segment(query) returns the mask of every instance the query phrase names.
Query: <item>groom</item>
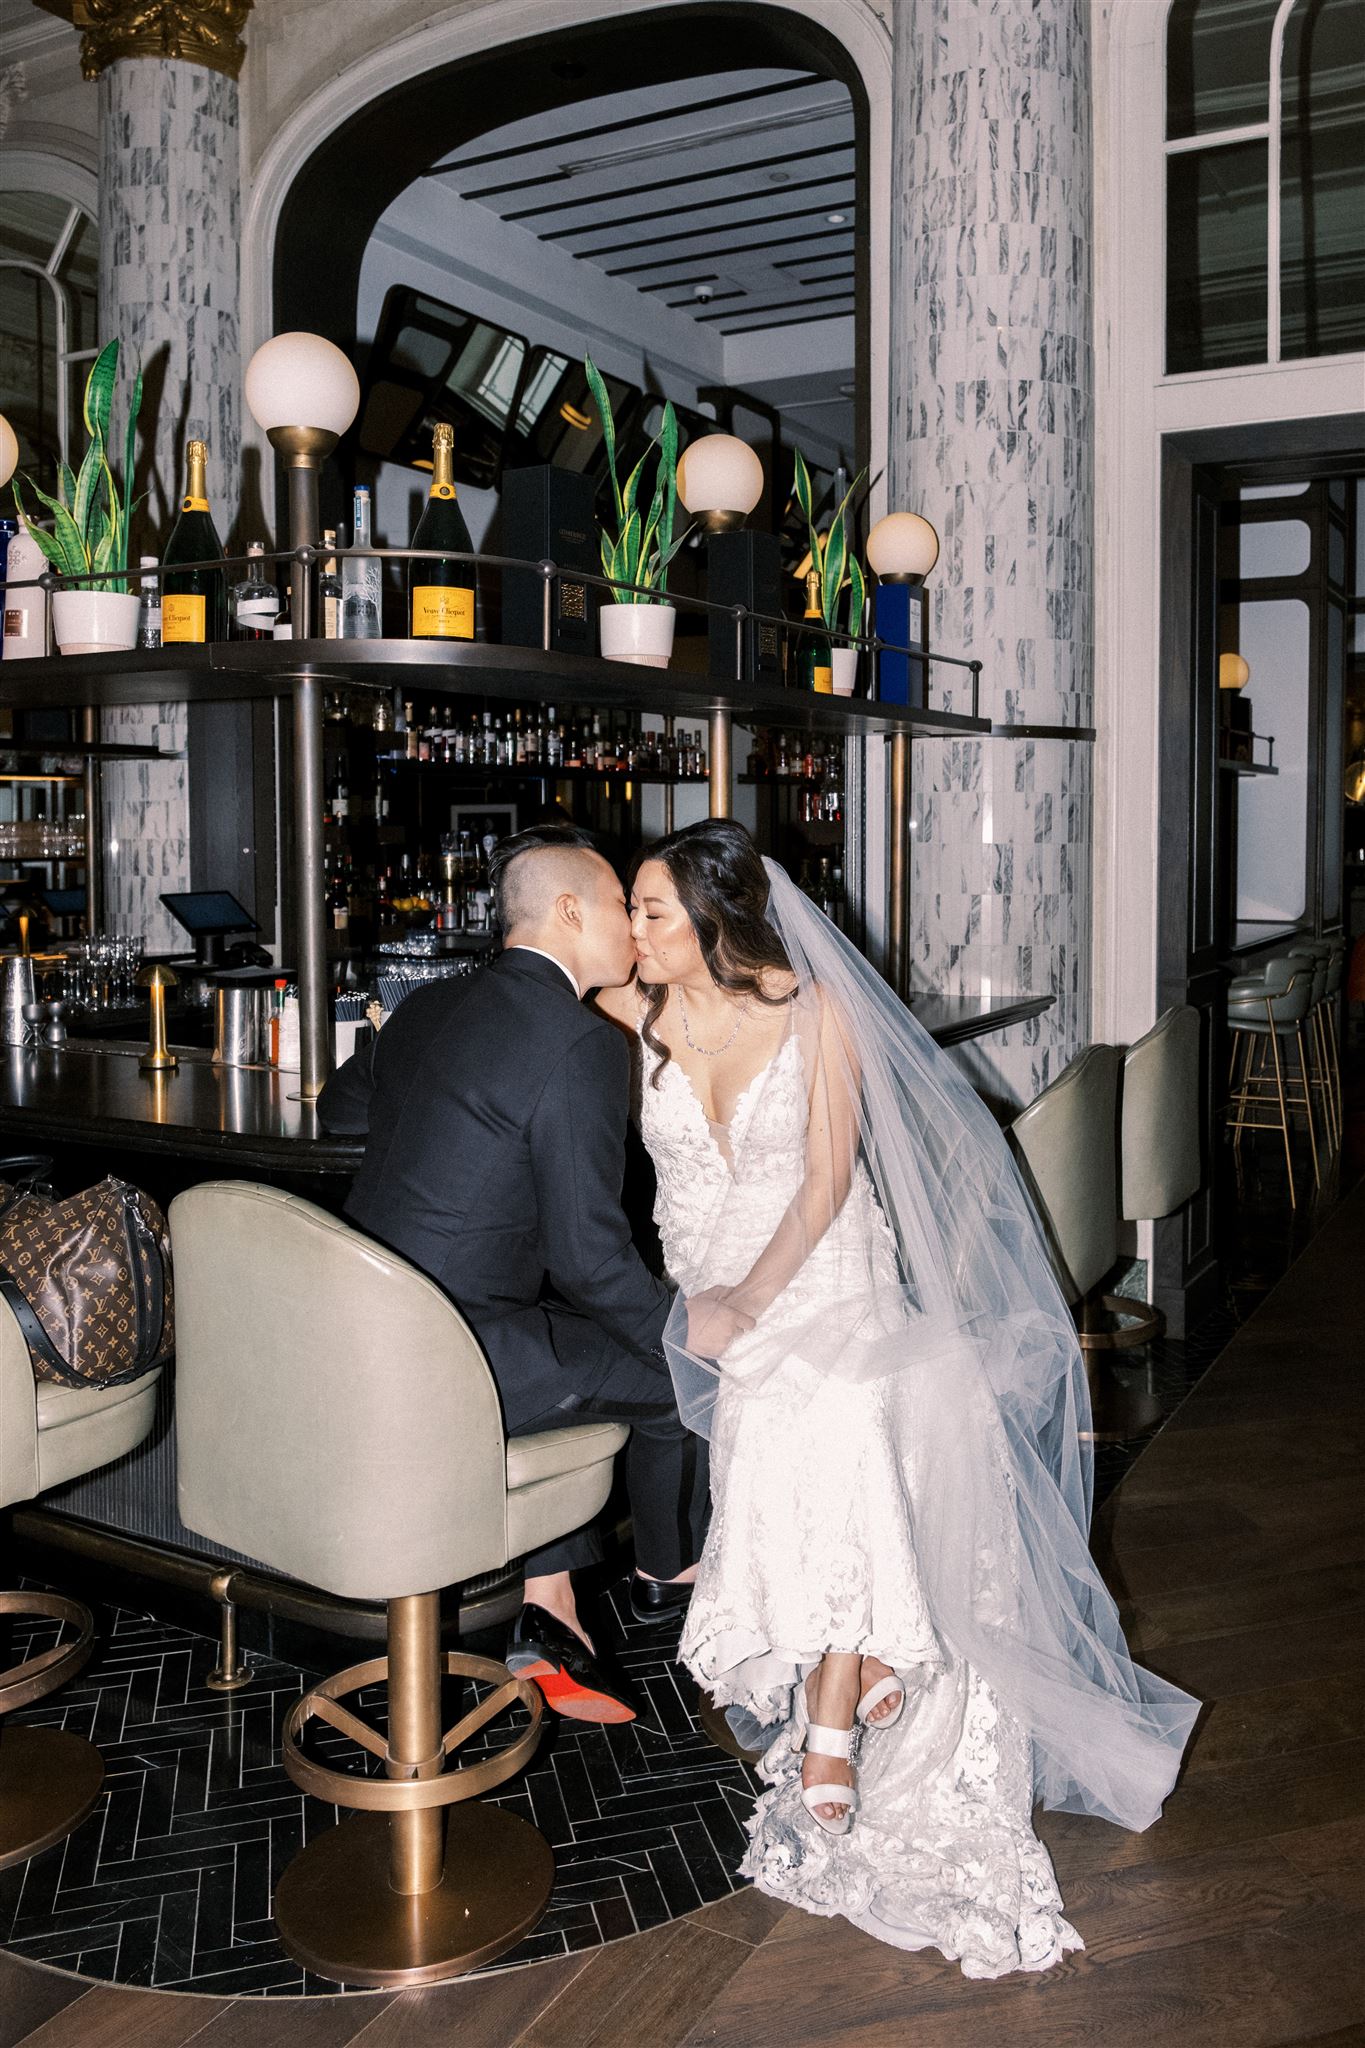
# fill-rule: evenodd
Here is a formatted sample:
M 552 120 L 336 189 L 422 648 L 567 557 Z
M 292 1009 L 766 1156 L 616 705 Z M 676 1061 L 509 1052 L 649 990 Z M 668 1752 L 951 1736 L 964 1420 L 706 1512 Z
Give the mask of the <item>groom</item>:
M 399 1006 L 374 1041 L 332 1076 L 317 1105 L 326 1129 L 367 1133 L 365 1156 L 345 1207 L 351 1221 L 437 1280 L 474 1328 L 498 1384 L 509 1437 L 605 1418 L 631 1426 L 626 1468 L 638 1559 L 630 1600 L 638 1620 L 659 1620 L 685 1607 L 700 1552 L 708 1491 L 704 1447 L 680 1422 L 661 1339 L 671 1297 L 636 1253 L 621 1202 L 630 1061 L 620 1032 L 581 1002 L 588 990 L 626 985 L 636 964 L 620 881 L 584 832 L 553 824 L 523 832 L 501 843 L 490 865 L 505 950 L 485 971 L 418 989 Z M 506 1661 L 537 1679 L 558 1710 L 580 1719 L 625 1720 L 635 1715 L 630 1687 L 594 1651 L 578 1617 L 569 1571 L 601 1554 L 594 1532 L 585 1528 L 527 1558 L 524 1601 Z

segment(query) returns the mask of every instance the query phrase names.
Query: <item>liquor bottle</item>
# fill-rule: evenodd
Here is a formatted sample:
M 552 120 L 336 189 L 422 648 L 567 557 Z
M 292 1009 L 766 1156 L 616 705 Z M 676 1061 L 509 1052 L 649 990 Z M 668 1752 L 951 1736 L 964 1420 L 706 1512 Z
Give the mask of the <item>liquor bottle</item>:
M 326 903 L 331 929 L 335 932 L 345 934 L 350 928 L 349 895 L 340 863 L 335 872 L 329 879 L 326 896 Z
M 833 694 L 833 676 L 828 635 L 820 631 L 811 630 L 801 636 L 799 672 L 804 687 L 820 694 Z M 803 622 L 822 622 L 820 603 L 820 574 L 813 568 L 806 577 L 806 608 Z
M 37 579 L 46 572 L 48 565 L 23 513 L 17 514 L 17 529 L 10 539 L 3 572 L 9 584 L 27 583 L 35 587 L 19 589 L 9 588 L 3 594 L 3 642 L 0 653 L 5 661 L 43 657 L 46 653 L 48 593 L 37 585 Z
M 550 706 L 548 712 L 548 720 L 544 744 L 542 748 L 542 759 L 546 767 L 553 769 L 563 765 L 564 755 L 564 744 L 563 729 L 556 724 L 555 706 Z
M 323 571 L 319 585 L 322 637 L 328 640 L 341 639 L 343 588 L 338 572 L 335 554 L 328 553 L 324 560 Z M 328 528 L 324 533 L 324 545 L 329 551 L 336 546 L 336 531 Z
M 524 761 L 528 770 L 539 768 L 541 757 L 543 712 L 538 708 L 534 715 L 528 719 L 525 735 L 525 748 Z
M 333 816 L 337 823 L 344 823 L 349 815 L 349 791 L 344 766 L 339 766 L 332 794 L 331 806 Z
M 341 636 L 346 639 L 377 639 L 381 637 L 382 617 L 382 594 L 381 565 L 378 559 L 363 552 L 371 546 L 371 502 L 368 487 L 356 486 L 353 497 L 353 549 L 357 551 L 347 555 L 342 564 L 342 613 Z
M 250 541 L 247 550 L 246 577 L 232 588 L 230 602 L 230 629 L 232 639 L 257 641 L 271 639 L 281 611 L 279 595 L 275 585 L 267 580 L 264 562 L 264 544 L 259 541 Z
M 419 757 L 421 738 L 420 731 L 415 719 L 414 708 L 411 700 L 404 701 L 405 758 L 416 761 Z
M 221 568 L 174 569 L 175 563 L 222 562 L 223 552 L 209 508 L 206 492 L 207 445 L 201 440 L 191 440 L 187 453 L 187 483 L 179 514 L 166 545 L 163 563 L 168 572 L 163 579 L 162 638 L 165 645 L 223 640 L 226 635 L 227 613 L 226 572 Z
M 410 561 L 408 569 L 409 615 L 411 637 L 473 640 L 475 619 L 474 571 L 471 563 L 448 558 Z M 473 554 L 469 531 L 457 501 L 453 475 L 453 428 L 445 422 L 436 424 L 433 435 L 433 474 L 427 503 L 412 537 L 413 548 L 449 550 L 452 556 Z
M 159 648 L 162 644 L 162 603 L 159 581 L 155 575 L 141 577 L 140 583 L 137 645 L 141 648 Z M 140 557 L 140 566 L 145 569 L 158 567 L 156 556 L 144 555 Z

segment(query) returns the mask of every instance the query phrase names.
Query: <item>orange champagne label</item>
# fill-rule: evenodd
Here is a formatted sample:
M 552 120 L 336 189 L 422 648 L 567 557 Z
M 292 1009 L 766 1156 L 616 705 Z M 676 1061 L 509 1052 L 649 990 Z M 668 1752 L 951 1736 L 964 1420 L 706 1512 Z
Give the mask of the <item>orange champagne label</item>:
M 820 665 L 813 668 L 812 675 L 812 685 L 814 692 L 822 694 L 833 694 L 833 676 L 832 667 Z
M 203 643 L 206 638 L 206 599 L 204 595 L 166 593 L 162 601 L 162 643 Z
M 209 512 L 209 506 L 206 498 L 187 495 L 182 501 L 182 510 L 186 512 Z
M 433 483 L 429 491 L 429 497 L 443 501 L 450 501 L 455 499 L 456 491 L 453 484 L 439 483 Z
M 454 638 L 472 640 L 474 636 L 474 591 L 466 587 L 415 585 L 412 590 L 411 629 L 413 637 Z

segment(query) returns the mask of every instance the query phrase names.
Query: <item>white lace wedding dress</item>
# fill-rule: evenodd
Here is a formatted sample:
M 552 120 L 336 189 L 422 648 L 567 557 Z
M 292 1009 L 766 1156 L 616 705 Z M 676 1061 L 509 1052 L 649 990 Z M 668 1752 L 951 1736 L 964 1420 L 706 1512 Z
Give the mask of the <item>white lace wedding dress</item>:
M 726 1351 L 712 1428 L 713 1520 L 678 1654 L 719 1705 L 737 1702 L 781 1728 L 760 1764 L 769 1788 L 757 1802 L 742 1873 L 775 1898 L 850 1922 L 906 1950 L 934 1946 L 972 1978 L 1046 1968 L 1084 1942 L 1064 1917 L 1050 1858 L 1032 1829 L 1032 1743 L 982 1679 L 936 1635 L 915 1550 L 916 1492 L 934 1477 L 917 1467 L 907 1375 L 850 1386 L 795 1358 L 753 1388 L 737 1390 L 747 1336 Z M 795 1033 L 739 1098 L 730 1126 L 711 1126 L 685 1072 L 671 1060 L 653 1088 L 657 1056 L 640 1040 L 638 1119 L 658 1176 L 656 1215 L 671 1281 L 688 1291 L 740 1281 L 770 1239 L 800 1183 L 805 1164 L 807 1096 Z M 793 1685 L 828 1649 L 873 1654 L 907 1677 L 907 1704 L 895 1728 L 861 1730 L 854 1751 L 862 1804 L 846 1837 L 829 1836 L 800 1803 L 801 1757 L 792 1750 L 788 1720 Z M 789 1322 L 807 1327 L 856 1253 L 875 1285 L 896 1280 L 895 1243 L 861 1162 L 844 1205 L 797 1275 L 760 1318 L 756 1341 Z M 980 1572 L 1008 1571 L 1004 1528 L 978 1532 Z M 728 1193 L 727 1228 L 720 1243 L 707 1228 Z M 991 1456 L 990 1420 L 981 1417 L 981 1456 Z

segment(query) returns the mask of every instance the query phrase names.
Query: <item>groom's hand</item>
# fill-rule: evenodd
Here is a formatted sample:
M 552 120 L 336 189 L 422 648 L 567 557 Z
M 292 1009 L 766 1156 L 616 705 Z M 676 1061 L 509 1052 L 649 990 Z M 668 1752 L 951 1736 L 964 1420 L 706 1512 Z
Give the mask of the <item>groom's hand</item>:
M 687 1305 L 688 1325 L 688 1349 L 699 1356 L 719 1359 L 731 1342 L 754 1327 L 755 1318 L 737 1307 L 727 1297 L 727 1289 L 713 1288 L 689 1297 Z

